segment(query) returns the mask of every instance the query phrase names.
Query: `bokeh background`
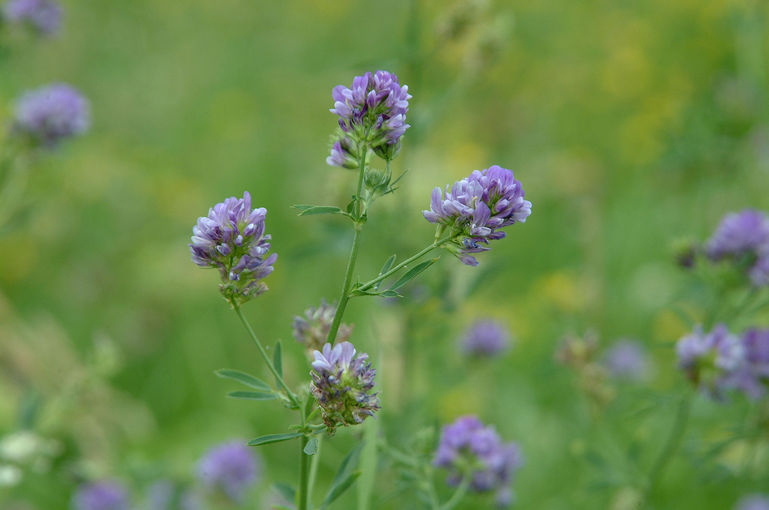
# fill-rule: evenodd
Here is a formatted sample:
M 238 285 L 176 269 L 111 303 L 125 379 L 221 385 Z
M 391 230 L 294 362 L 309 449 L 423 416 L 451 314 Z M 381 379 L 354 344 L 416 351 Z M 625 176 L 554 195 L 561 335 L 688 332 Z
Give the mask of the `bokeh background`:
M 395 71 L 413 94 L 407 135 L 393 171 L 407 173 L 398 192 L 376 203 L 364 233 L 358 274 L 369 279 L 392 252 L 405 256 L 432 241 L 433 228 L 421 217 L 431 190 L 495 163 L 513 169 L 534 205 L 533 214 L 470 269 L 446 254 L 400 303 L 370 299 L 353 300 L 346 321 L 355 323 L 354 343 L 379 361 L 383 403 L 382 427 L 389 441 L 403 445 L 421 428 L 473 412 L 496 427 L 504 438 L 520 442 L 528 462 L 515 483 L 519 509 L 633 509 L 634 483 L 646 472 L 670 425 L 686 381 L 675 370 L 673 344 L 689 327 L 674 310 L 688 279 L 676 268 L 672 248 L 678 239 L 705 239 L 725 212 L 749 207 L 769 209 L 769 5 L 761 0 L 466 1 L 312 2 L 81 0 L 67 2 L 63 31 L 52 40 L 4 36 L 0 67 L 0 117 L 7 123 L 15 99 L 26 89 L 61 80 L 77 87 L 92 100 L 93 130 L 42 160 L 30 175 L 27 205 L 0 233 L 0 433 L 9 434 L 34 418 L 35 430 L 60 445 L 49 469 L 30 470 L 18 486 L 0 490 L 0 506 L 26 509 L 65 509 L 77 480 L 99 477 L 119 478 L 139 494 L 154 478 L 190 479 L 199 456 L 214 443 L 284 430 L 292 418 L 277 405 L 226 399 L 233 385 L 213 375 L 226 366 L 267 376 L 256 352 L 216 288 L 216 275 L 191 264 L 187 246 L 192 224 L 215 203 L 246 190 L 269 211 L 267 225 L 279 257 L 268 292 L 244 309 L 263 340 L 283 340 L 288 379 L 296 384 L 309 370 L 302 348 L 291 338 L 292 316 L 339 293 L 351 234 L 343 219 L 320 216 L 298 218 L 291 203 L 346 204 L 354 187 L 355 174 L 324 164 L 333 128 L 330 90 L 369 69 Z M 654 499 L 654 509 L 728 509 L 743 494 L 769 486 L 769 469 L 750 477 L 736 476 L 748 442 L 730 439 L 749 408 L 739 399 L 725 406 L 699 399 L 691 429 Z M 615 387 L 616 397 L 597 407 L 572 371 L 553 360 L 562 336 L 594 330 L 604 347 L 621 337 L 638 338 L 648 348 L 655 367 L 649 381 Z M 516 343 L 505 355 L 489 361 L 469 361 L 457 351 L 457 338 L 478 317 L 493 317 L 508 325 Z M 264 478 L 249 508 L 266 508 L 270 482 L 296 479 L 295 444 L 279 444 L 262 448 Z M 324 445 L 319 484 L 325 488 L 357 433 L 346 429 Z M 389 500 L 398 476 L 381 474 L 377 480 L 378 508 L 417 508 L 408 490 Z M 462 508 L 490 508 L 488 501 L 468 499 Z M 353 492 L 338 508 L 355 508 Z

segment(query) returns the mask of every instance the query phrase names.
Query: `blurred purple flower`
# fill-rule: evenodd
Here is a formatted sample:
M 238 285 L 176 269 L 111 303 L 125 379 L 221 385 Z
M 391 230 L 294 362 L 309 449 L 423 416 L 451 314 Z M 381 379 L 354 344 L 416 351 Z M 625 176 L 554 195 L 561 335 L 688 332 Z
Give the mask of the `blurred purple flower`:
M 648 373 L 650 363 L 646 351 L 640 342 L 633 340 L 626 339 L 618 341 L 606 351 L 604 358 L 604 363 L 612 376 L 618 379 L 634 380 L 635 381 L 642 380 Z
M 765 395 L 769 384 L 769 329 L 750 329 L 743 334 L 741 339 L 744 351 L 745 360 L 735 372 L 729 377 L 729 382 L 738 389 L 742 391 L 750 398 L 756 400 Z
M 112 481 L 100 481 L 86 484 L 78 488 L 73 499 L 73 505 L 76 510 L 129 510 L 130 504 L 130 498 L 126 489 L 119 483 Z
M 51 148 L 67 138 L 84 133 L 90 127 L 90 107 L 88 102 L 79 92 L 69 85 L 58 83 L 32 90 L 21 96 L 16 105 L 15 112 L 14 128 L 15 132 L 25 134 L 38 143 Z
M 754 286 L 761 286 L 769 284 L 769 217 L 761 211 L 747 209 L 737 213 L 729 213 L 724 217 L 713 235 L 706 244 L 706 254 L 713 262 L 728 258 L 740 262 L 744 260 L 749 264 L 748 274 Z
M 488 241 L 505 238 L 505 233 L 498 229 L 520 222 L 524 222 L 531 213 L 532 203 L 524 199 L 525 194 L 520 181 L 516 180 L 512 171 L 493 164 L 490 168 L 481 171 L 475 170 L 468 177 L 456 182 L 450 189 L 448 185 L 443 193 L 438 186 L 433 191 L 431 197 L 431 209 L 423 211 L 424 217 L 429 221 L 440 225 L 454 236 L 450 249 L 463 263 L 474 266 L 479 264 L 471 254 L 489 250 Z
M 439 444 L 434 461 L 435 466 L 447 469 L 449 473 L 447 484 L 457 486 L 464 477 L 470 477 L 470 488 L 478 492 L 498 491 L 497 504 L 508 505 L 513 501 L 513 495 L 509 487 L 515 473 L 524 463 L 517 443 L 503 443 L 493 427 L 485 427 L 476 416 L 465 416 L 459 418 L 452 424 L 443 427 Z
M 304 344 L 306 348 L 313 350 L 320 350 L 326 342 L 337 308 L 336 303 L 328 303 L 323 299 L 319 307 L 311 307 L 306 310 L 303 316 L 295 316 L 293 323 L 293 335 L 296 340 Z M 341 324 L 337 333 L 335 342 L 340 342 L 349 339 L 352 333 L 352 325 Z
M 380 408 L 377 393 L 372 393 L 376 371 L 368 360 L 368 355 L 364 353 L 356 355 L 356 350 L 351 342 L 340 342 L 333 346 L 329 343 L 324 344 L 322 352 L 315 350 L 312 365 L 312 392 L 323 414 L 324 423 L 331 430 L 340 425 L 347 426 L 361 423 Z
M 506 328 L 498 322 L 490 319 L 475 321 L 462 338 L 460 345 L 463 352 L 467 354 L 479 356 L 494 356 L 503 352 L 508 348 L 510 341 L 510 336 Z
M 62 8 L 58 3 L 52 0 L 9 0 L 3 5 L 2 12 L 2 18 L 13 23 L 26 23 L 39 33 L 43 35 L 51 35 L 57 32 L 60 28 L 62 15 Z
M 270 235 L 265 233 L 265 220 L 267 212 L 265 208 L 251 209 L 251 196 L 245 191 L 242 199 L 231 197 L 211 208 L 207 217 L 200 217 L 194 227 L 190 247 L 193 262 L 202 267 L 213 267 L 219 270 L 222 283 L 220 287 L 225 297 L 238 299 L 244 301 L 260 294 L 267 290 L 267 286 L 261 280 L 272 273 L 277 254 L 266 256 L 270 248 Z
M 400 84 L 396 75 L 381 70 L 374 73 L 368 72 L 361 76 L 356 76 L 350 88 L 340 85 L 336 86 L 332 92 L 335 107 L 329 110 L 339 117 L 338 121 L 343 134 L 340 139 L 349 138 L 356 142 L 365 143 L 381 157 L 390 160 L 397 154 L 401 137 L 410 126 L 406 122 L 406 114 L 408 110 L 408 101 L 412 97 L 408 92 L 408 86 Z M 335 157 L 332 149 L 332 156 L 328 162 L 336 165 L 341 159 Z
M 218 490 L 234 502 L 238 503 L 242 502 L 247 489 L 257 482 L 259 471 L 259 466 L 257 458 L 250 448 L 241 442 L 235 441 L 221 444 L 209 450 L 203 457 L 199 463 L 197 471 L 198 477 L 203 484 L 211 490 Z
M 758 494 L 754 494 L 742 498 L 735 507 L 735 510 L 769 510 L 769 496 Z
M 745 348 L 740 338 L 730 333 L 724 325 L 718 325 L 709 333 L 704 333 L 701 328 L 697 328 L 693 333 L 679 340 L 677 346 L 679 366 L 697 387 L 714 397 L 718 398 L 722 397 L 725 391 L 735 386 L 735 376 L 744 369 L 746 357 Z

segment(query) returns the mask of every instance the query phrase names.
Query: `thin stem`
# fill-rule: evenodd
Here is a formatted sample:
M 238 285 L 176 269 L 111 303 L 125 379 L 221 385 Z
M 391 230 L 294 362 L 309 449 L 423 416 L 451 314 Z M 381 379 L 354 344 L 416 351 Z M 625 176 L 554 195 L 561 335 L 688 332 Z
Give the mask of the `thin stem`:
M 355 197 L 354 220 L 354 236 L 345 274 L 342 292 L 338 302 L 337 308 L 327 338 L 327 342 L 333 344 L 335 341 L 349 298 L 349 293 L 352 283 L 353 275 L 358 254 L 362 227 L 361 217 L 362 211 L 362 192 L 368 147 L 364 146 L 361 150 L 359 175 L 357 187 L 357 193 Z
M 309 492 L 309 472 L 310 456 L 304 453 L 304 450 L 309 441 L 308 436 L 303 436 L 300 445 L 300 479 L 298 495 L 299 500 L 298 505 L 298 510 L 307 510 L 308 506 Z
M 243 314 L 241 309 L 234 299 L 230 301 L 230 303 L 256 345 L 265 362 L 275 378 L 287 395 L 292 404 L 301 409 L 300 404 L 296 397 L 289 388 L 282 377 L 275 368 L 265 349 L 257 337 L 250 324 Z
M 691 404 L 691 397 L 687 395 L 682 398 L 673 425 L 664 447 L 655 461 L 649 474 L 648 483 L 645 493 L 644 499 L 647 499 L 652 493 L 664 473 L 666 467 L 679 448 L 685 432 L 690 412 Z
M 396 273 L 403 268 L 436 248 L 441 246 L 452 238 L 453 234 L 435 241 L 414 255 L 393 267 L 391 269 L 359 287 L 358 290 L 366 291 L 375 285 Z
M 440 507 L 440 510 L 450 510 L 454 508 L 461 500 L 465 495 L 469 487 L 471 481 L 471 477 L 466 475 L 463 478 L 460 484 L 450 499 Z

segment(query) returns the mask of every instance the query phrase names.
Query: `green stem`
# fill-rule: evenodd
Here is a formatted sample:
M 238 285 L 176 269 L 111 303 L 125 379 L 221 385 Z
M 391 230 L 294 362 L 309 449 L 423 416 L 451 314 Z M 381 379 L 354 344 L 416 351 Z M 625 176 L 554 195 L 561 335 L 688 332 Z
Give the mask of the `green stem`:
M 471 480 L 471 476 L 465 476 L 462 480 L 460 484 L 450 499 L 440 507 L 440 510 L 450 510 L 454 508 L 461 500 L 466 494 L 470 484 Z
M 655 461 L 649 474 L 648 481 L 648 485 L 645 492 L 644 501 L 650 496 L 664 473 L 666 467 L 675 454 L 679 447 L 684 436 L 691 408 L 691 397 L 687 395 L 682 398 L 678 408 L 674 423 L 663 449 Z
M 310 456 L 304 453 L 304 450 L 309 441 L 308 436 L 303 436 L 300 445 L 300 479 L 298 495 L 299 500 L 298 505 L 298 510 L 307 510 L 308 506 L 309 492 L 309 472 Z
M 278 383 L 286 393 L 291 403 L 298 408 L 302 409 L 297 398 L 289 388 L 282 377 L 275 368 L 263 345 L 261 343 L 257 337 L 250 324 L 243 314 L 241 308 L 234 299 L 229 301 L 248 332 L 253 341 L 256 345 L 266 364 Z
M 354 236 L 345 274 L 342 292 L 338 302 L 337 308 L 327 338 L 328 343 L 334 344 L 349 297 L 349 293 L 352 283 L 353 275 L 358 254 L 360 242 L 360 236 L 363 224 L 361 220 L 362 208 L 362 192 L 368 147 L 364 146 L 360 151 L 361 153 L 359 167 L 360 165 L 357 189 L 357 193 L 355 197 L 354 218 Z
M 453 234 L 437 240 L 435 241 L 414 255 L 393 267 L 391 269 L 359 287 L 358 290 L 366 291 L 378 283 L 388 278 L 409 264 L 415 261 L 431 251 L 441 246 L 455 236 Z

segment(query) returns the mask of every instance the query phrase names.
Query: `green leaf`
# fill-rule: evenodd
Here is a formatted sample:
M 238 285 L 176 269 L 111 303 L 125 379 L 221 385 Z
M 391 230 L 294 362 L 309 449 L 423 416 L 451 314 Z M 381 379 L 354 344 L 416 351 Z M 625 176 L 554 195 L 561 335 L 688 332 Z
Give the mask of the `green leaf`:
M 385 297 L 403 297 L 401 294 L 393 290 L 389 289 L 380 293 L 379 295 Z
M 316 454 L 318 450 L 318 440 L 315 436 L 308 441 L 303 450 L 306 455 L 311 456 Z
M 232 398 L 244 399 L 259 400 L 275 400 L 279 397 L 273 393 L 243 391 L 228 392 L 228 396 Z
M 273 356 L 273 364 L 275 369 L 281 378 L 283 377 L 282 354 L 282 347 L 280 341 L 275 343 L 275 348 Z
M 302 216 L 314 215 L 327 214 L 348 214 L 340 208 L 335 206 L 311 206 L 303 210 L 297 215 Z
M 345 491 L 351 487 L 361 474 L 361 471 L 355 471 L 346 476 L 340 483 L 333 485 L 330 489 L 320 508 L 322 510 L 326 509 L 330 504 L 341 496 Z
M 270 386 L 265 382 L 249 374 L 237 370 L 229 369 L 223 369 L 215 371 L 215 373 L 218 377 L 232 379 L 252 388 L 267 392 L 271 391 Z
M 350 471 L 356 467 L 363 447 L 364 443 L 359 443 L 353 448 L 343 460 L 332 482 L 332 487 L 340 483 L 343 479 L 347 477 Z
M 436 259 L 427 260 L 415 266 L 408 271 L 387 290 L 393 290 L 393 291 L 401 287 L 417 276 L 428 268 L 437 261 L 437 257 Z
M 296 498 L 296 491 L 293 487 L 286 483 L 282 482 L 277 482 L 272 485 L 280 495 L 284 499 L 289 502 L 295 502 Z
M 390 270 L 396 259 L 396 254 L 393 254 L 387 259 L 379 273 L 378 276 L 380 276 L 384 274 L 388 271 Z M 373 288 L 377 289 L 379 288 L 382 282 L 381 281 Z
M 285 441 L 301 437 L 305 434 L 301 433 L 283 433 L 281 434 L 272 434 L 258 437 L 248 442 L 248 446 L 258 446 L 273 443 Z

